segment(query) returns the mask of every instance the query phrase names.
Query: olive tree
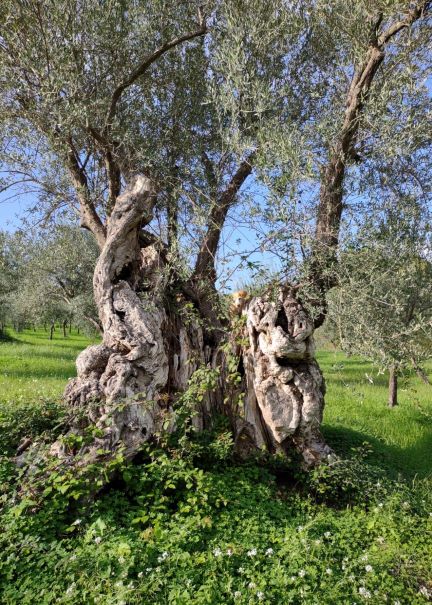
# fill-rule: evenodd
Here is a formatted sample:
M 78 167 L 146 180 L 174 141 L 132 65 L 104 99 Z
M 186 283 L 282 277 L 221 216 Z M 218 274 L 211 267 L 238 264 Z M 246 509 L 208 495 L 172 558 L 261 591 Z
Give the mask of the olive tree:
M 313 351 L 313 329 L 324 320 L 324 294 L 332 284 L 331 269 L 335 258 L 347 183 L 359 183 L 356 162 L 361 162 L 360 144 L 373 140 L 372 150 L 388 142 L 387 122 L 399 124 L 395 105 L 402 96 L 407 107 L 419 98 L 417 112 L 428 115 L 427 97 L 422 79 L 426 68 L 430 1 L 361 0 L 351 7 L 341 0 L 310 2 L 215 0 L 201 4 L 190 2 L 109 0 L 84 2 L 4 0 L 0 9 L 3 28 L 0 38 L 2 94 L 0 104 L 3 144 L 4 187 L 36 188 L 40 194 L 39 212 L 43 221 L 59 213 L 76 214 L 82 227 L 92 232 L 100 251 L 93 279 L 95 301 L 103 331 L 103 343 L 85 350 L 77 360 L 78 377 L 68 385 L 65 395 L 70 404 L 87 406 L 89 418 L 104 432 L 103 448 L 113 451 L 122 445 L 129 457 L 157 431 L 195 370 L 205 365 L 218 373 L 218 382 L 197 407 L 196 427 L 207 427 L 215 410 L 225 413 L 226 365 L 220 346 L 230 332 L 230 318 L 222 316 L 216 284 L 221 237 L 227 221 L 237 216 L 248 180 L 267 192 L 268 211 L 276 204 L 285 209 L 307 188 L 304 201 L 312 206 L 313 237 L 308 241 L 304 264 L 307 284 L 319 311 L 311 315 L 304 309 L 302 288 L 282 283 L 277 298 L 254 297 L 245 309 L 247 345 L 242 348 L 242 405 L 231 415 L 236 443 L 285 452 L 296 446 L 308 464 L 314 464 L 331 454 L 319 430 L 324 404 L 324 385 Z M 101 444 L 86 447 L 88 459 L 97 457 Z M 364 164 L 370 169 L 374 164 L 373 152 Z M 52 450 L 64 454 L 60 445 Z
M 357 237 L 357 241 L 342 253 L 339 265 L 339 285 L 330 294 L 328 321 L 333 327 L 337 339 L 346 352 L 359 354 L 372 360 L 379 368 L 389 370 L 389 407 L 397 406 L 397 378 L 402 369 L 409 367 L 421 372 L 420 363 L 431 357 L 432 329 L 432 267 L 430 255 L 429 226 L 415 201 L 406 200 L 389 206 L 376 225 L 364 227 Z

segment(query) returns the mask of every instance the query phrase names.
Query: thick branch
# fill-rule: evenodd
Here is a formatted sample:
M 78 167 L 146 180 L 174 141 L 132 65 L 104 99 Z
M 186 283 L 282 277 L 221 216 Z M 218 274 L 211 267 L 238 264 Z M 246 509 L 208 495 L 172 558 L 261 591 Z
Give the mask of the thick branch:
M 222 229 L 229 210 L 235 201 L 237 194 L 245 181 L 252 171 L 255 155 L 254 151 L 240 165 L 225 190 L 221 193 L 211 209 L 207 230 L 201 244 L 194 272 L 195 278 L 210 280 L 213 284 L 216 280 L 215 259 Z
M 199 13 L 199 23 L 197 29 L 182 36 L 174 38 L 164 44 L 151 54 L 146 57 L 132 72 L 124 81 L 117 86 L 113 93 L 109 109 L 106 118 L 106 127 L 109 128 L 115 116 L 117 105 L 124 91 L 136 82 L 136 80 L 146 73 L 150 66 L 154 63 L 164 54 L 182 43 L 203 35 L 207 32 L 207 27 L 201 13 Z
M 108 180 L 109 193 L 107 207 L 107 214 L 110 215 L 112 209 L 121 190 L 121 170 L 114 156 L 114 145 L 106 138 L 102 135 L 93 127 L 89 127 L 89 131 L 104 156 L 105 163 Z
M 424 17 L 430 9 L 431 2 L 422 1 L 410 10 L 404 18 L 388 26 L 386 30 L 379 35 L 377 31 L 381 22 L 381 15 L 373 25 L 373 29 L 368 48 L 363 62 L 355 72 L 348 93 L 344 120 L 339 134 L 331 147 L 328 163 L 323 169 L 322 174 L 315 238 L 315 242 L 312 258 L 312 280 L 319 289 L 324 291 L 332 286 L 331 280 L 322 277 L 333 258 L 338 242 L 340 225 L 343 207 L 343 186 L 347 164 L 352 160 L 361 117 L 362 110 L 370 92 L 371 87 L 376 74 L 385 57 L 386 46 L 400 31 L 411 26 L 417 20 Z
M 80 214 L 81 226 L 91 231 L 95 237 L 100 249 L 104 246 L 106 236 L 105 228 L 97 212 L 91 199 L 87 179 L 84 170 L 80 167 L 77 155 L 71 138 L 68 142 L 69 146 L 66 156 L 66 163 L 80 203 Z

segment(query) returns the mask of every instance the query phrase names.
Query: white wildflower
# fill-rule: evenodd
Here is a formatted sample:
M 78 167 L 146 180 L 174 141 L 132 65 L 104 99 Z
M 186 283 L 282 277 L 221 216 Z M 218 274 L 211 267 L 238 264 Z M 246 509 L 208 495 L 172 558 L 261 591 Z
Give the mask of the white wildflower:
M 366 565 L 365 568 L 366 572 L 370 573 L 371 572 L 373 571 L 373 567 L 370 565 Z
M 295 582 L 296 578 L 295 576 L 291 576 L 290 579 L 290 581 Z
M 432 595 L 432 592 L 428 590 L 428 589 L 425 585 L 421 586 L 419 590 L 420 594 L 428 598 L 429 597 Z
M 363 586 L 358 589 L 359 594 L 364 598 L 367 599 L 371 598 L 371 593 Z
M 366 561 L 368 560 L 368 556 L 369 555 L 365 554 L 361 557 L 361 561 Z
M 252 557 L 256 555 L 257 554 L 257 550 L 258 549 L 254 548 L 252 549 L 247 552 L 247 556 Z
M 228 548 L 226 552 L 227 556 L 231 557 L 233 554 L 233 550 L 230 548 Z
M 66 593 L 68 595 L 72 594 L 75 588 L 75 582 L 74 582 L 67 588 Z
M 77 526 L 81 524 L 82 522 L 82 520 L 80 519 L 76 519 L 72 524 L 72 526 Z
M 241 596 L 241 592 L 239 591 L 235 591 L 234 594 L 234 598 L 240 598 Z
M 248 588 L 251 589 L 252 589 L 256 588 L 256 584 L 254 582 L 250 582 L 248 585 Z
M 406 501 L 402 503 L 402 506 L 405 508 L 409 508 L 410 506 L 409 502 Z
M 385 542 L 385 541 L 384 537 L 380 536 L 378 537 L 377 538 L 377 542 L 380 544 L 384 544 Z
M 94 540 L 96 544 L 100 544 L 102 540 L 102 538 L 98 536 L 94 539 Z
M 142 578 L 144 574 L 143 575 L 143 571 L 140 571 L 138 574 L 138 578 Z
M 304 527 L 300 525 L 300 526 L 297 527 L 297 531 L 300 532 L 304 529 Z
M 264 593 L 260 591 L 258 591 L 256 595 L 259 600 L 262 600 L 264 597 Z
M 351 574 L 348 578 L 350 582 L 354 582 L 355 580 L 355 576 Z
M 332 570 L 329 568 L 326 569 L 326 574 L 330 575 L 332 574 Z
M 306 571 L 303 569 L 301 569 L 298 573 L 299 576 L 303 578 L 306 575 Z
M 72 561 L 76 560 L 77 559 L 77 555 L 75 554 L 71 556 L 69 560 Z
M 115 586 L 119 588 L 121 588 L 123 586 L 123 582 L 121 581 L 119 581 L 115 583 Z
M 331 536 L 331 532 L 327 531 L 324 533 L 324 537 L 326 538 L 330 538 Z
M 152 571 L 152 569 L 153 568 L 149 567 L 147 568 L 146 569 L 147 574 L 148 573 Z
M 318 539 L 314 541 L 315 545 L 319 546 L 321 544 L 321 540 Z
M 125 559 L 122 555 L 118 560 L 120 564 L 124 564 L 125 563 Z
M 273 555 L 274 551 L 272 547 L 268 548 L 265 552 L 266 555 L 269 556 Z
M 214 557 L 218 557 L 222 555 L 222 550 L 218 547 L 213 550 Z

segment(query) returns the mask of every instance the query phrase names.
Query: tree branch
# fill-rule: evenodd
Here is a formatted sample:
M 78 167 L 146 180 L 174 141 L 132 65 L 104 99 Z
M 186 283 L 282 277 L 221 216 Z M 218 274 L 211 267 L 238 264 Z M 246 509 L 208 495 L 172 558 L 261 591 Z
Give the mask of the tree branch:
M 106 117 L 105 124 L 105 129 L 109 129 L 115 116 L 117 105 L 124 91 L 133 84 L 143 75 L 144 75 L 151 65 L 164 54 L 182 43 L 203 35 L 207 32 L 207 26 L 203 15 L 199 9 L 198 16 L 198 28 L 191 32 L 187 33 L 182 36 L 174 38 L 164 44 L 155 51 L 146 57 L 132 72 L 124 81 L 117 86 L 113 93 L 108 111 Z
M 219 242 L 222 229 L 229 210 L 232 206 L 241 187 L 252 171 L 256 152 L 252 152 L 240 165 L 228 184 L 225 190 L 221 193 L 211 209 L 207 230 L 201 243 L 197 259 L 194 273 L 194 277 L 200 279 L 205 278 L 214 284 L 216 279 L 215 262 L 215 258 Z
M 121 187 L 121 171 L 119 166 L 114 157 L 114 152 L 112 143 L 102 135 L 93 127 L 89 127 L 88 130 L 96 142 L 96 144 L 104 155 L 106 169 L 108 181 L 108 186 L 109 190 L 107 208 L 107 215 L 109 216 L 115 204 L 115 202 L 120 193 Z
M 364 61 L 355 72 L 348 91 L 344 120 L 339 134 L 331 146 L 328 163 L 323 169 L 321 183 L 314 244 L 312 252 L 311 275 L 312 281 L 323 293 L 333 285 L 331 277 L 322 277 L 334 260 L 334 254 L 338 244 L 340 225 L 343 207 L 343 187 L 347 165 L 354 156 L 354 147 L 359 129 L 361 114 L 377 72 L 385 57 L 386 45 L 401 31 L 412 26 L 414 22 L 430 14 L 431 2 L 422 1 L 408 11 L 405 17 L 388 26 L 380 35 L 378 31 L 383 18 L 379 14 L 373 25 L 371 37 Z
M 81 169 L 76 151 L 71 136 L 67 140 L 68 148 L 66 155 L 66 164 L 76 191 L 80 205 L 80 218 L 81 226 L 91 231 L 95 237 L 100 249 L 104 246 L 106 238 L 106 231 L 91 199 L 86 175 L 84 170 Z

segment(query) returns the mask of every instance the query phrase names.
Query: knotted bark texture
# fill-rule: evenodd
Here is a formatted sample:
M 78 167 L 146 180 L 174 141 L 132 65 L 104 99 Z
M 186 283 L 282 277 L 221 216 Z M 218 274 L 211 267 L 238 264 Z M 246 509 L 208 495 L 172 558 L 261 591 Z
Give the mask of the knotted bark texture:
M 245 400 L 245 420 L 254 427 L 255 437 L 258 446 L 266 445 L 271 451 L 287 452 L 294 447 L 301 453 L 307 466 L 312 466 L 331 457 L 332 451 L 326 444 L 320 431 L 324 406 L 325 385 L 320 369 L 314 358 L 313 323 L 291 289 L 281 292 L 278 302 L 274 302 L 260 298 L 253 298 L 246 311 L 249 346 L 244 353 L 244 361 L 247 383 L 247 396 Z
M 167 322 L 167 318 L 164 308 L 156 297 L 137 292 L 137 285 L 143 278 L 154 279 L 160 257 L 152 246 L 141 250 L 139 244 L 139 228 L 151 220 L 155 198 L 151 183 L 147 178 L 140 175 L 117 201 L 109 222 L 106 241 L 96 266 L 94 277 L 94 294 L 104 332 L 103 343 L 88 348 L 80 354 L 77 360 L 77 377 L 68 384 L 65 394 L 66 399 L 71 406 L 86 406 L 88 417 L 103 433 L 92 446 L 97 449 L 104 448 L 112 451 L 120 442 L 128 454 L 133 455 L 143 441 L 147 440 L 160 426 L 166 415 L 166 402 L 159 397 L 168 383 L 169 365 L 163 334 Z M 52 447 L 53 453 L 66 454 L 60 441 Z M 114 406 L 115 402 L 124 402 L 123 406 Z

